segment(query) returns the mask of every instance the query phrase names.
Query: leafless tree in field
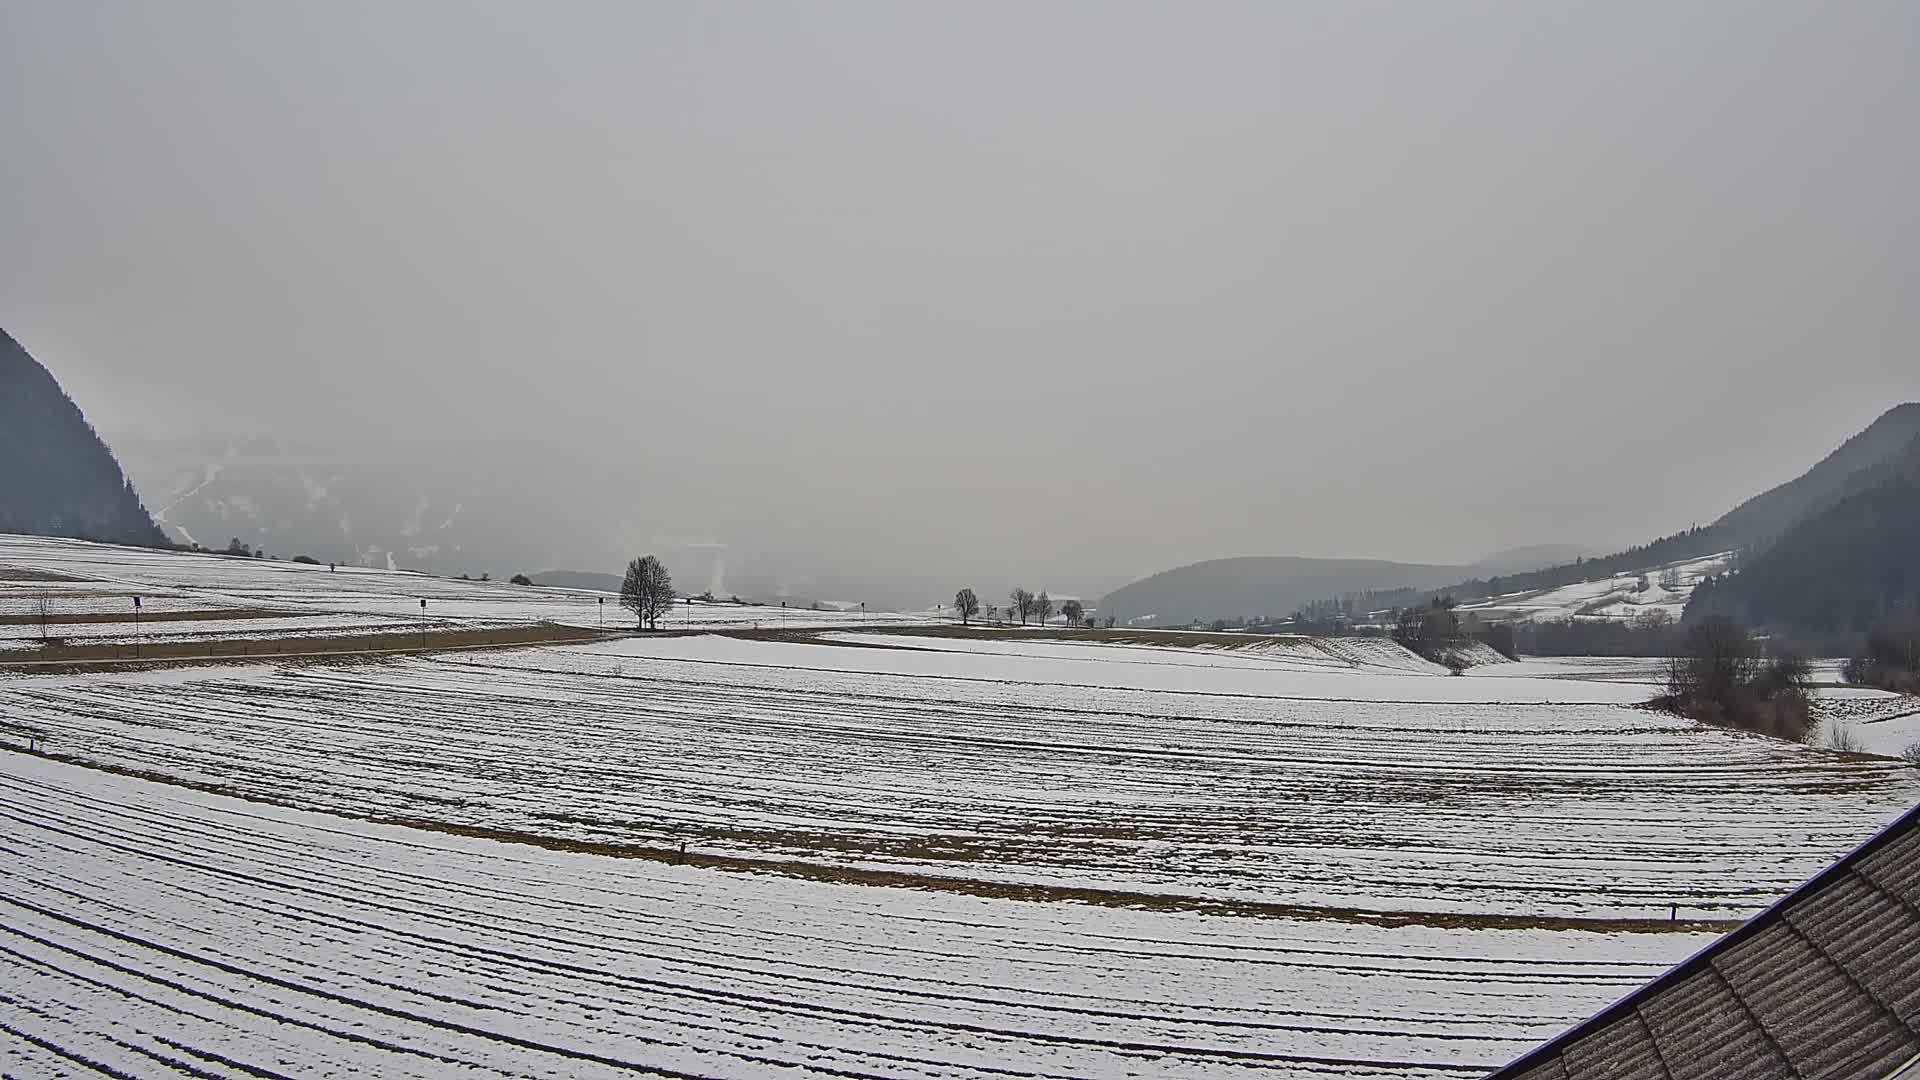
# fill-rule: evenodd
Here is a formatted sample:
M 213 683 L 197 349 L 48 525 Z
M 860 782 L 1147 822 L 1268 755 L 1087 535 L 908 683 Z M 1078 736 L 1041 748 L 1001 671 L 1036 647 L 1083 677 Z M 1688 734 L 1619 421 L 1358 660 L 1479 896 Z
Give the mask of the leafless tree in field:
M 1078 599 L 1069 599 L 1061 605 L 1061 613 L 1071 625 L 1079 625 L 1082 621 L 1084 614 L 1084 607 Z
M 620 602 L 622 606 L 634 612 L 640 624 L 649 629 L 655 629 L 658 616 L 669 609 L 675 597 L 670 575 L 662 562 L 655 555 L 647 555 L 630 562 L 621 587 Z
M 1033 601 L 1033 611 L 1039 623 L 1044 625 L 1054 611 L 1054 604 L 1044 589 L 1040 594 Z
M 963 625 L 967 624 L 969 619 L 980 613 L 980 604 L 975 592 L 968 586 L 958 591 L 955 596 L 955 607 L 962 619 Z
M 48 639 L 48 626 L 52 603 L 50 594 L 44 590 L 35 599 L 35 610 L 40 626 L 40 636 L 43 643 Z
M 1017 615 L 1023 627 L 1028 617 L 1033 613 L 1034 595 L 1022 587 L 1014 587 L 1009 596 L 1010 601 L 1008 612 L 1010 616 Z

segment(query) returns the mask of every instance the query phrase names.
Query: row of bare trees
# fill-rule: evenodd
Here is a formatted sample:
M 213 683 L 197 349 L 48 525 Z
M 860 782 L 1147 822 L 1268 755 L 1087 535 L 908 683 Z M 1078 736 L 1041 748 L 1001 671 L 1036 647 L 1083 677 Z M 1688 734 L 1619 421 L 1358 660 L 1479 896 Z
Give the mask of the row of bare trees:
M 1005 611 L 1007 619 L 1017 619 L 1024 627 L 1030 618 L 1043 625 L 1056 612 L 1055 603 L 1044 589 L 1036 595 L 1023 587 L 1014 587 L 1009 596 L 1009 603 Z M 982 606 L 975 591 L 969 587 L 957 591 L 953 604 L 964 625 L 982 614 Z M 1081 601 L 1070 598 L 1058 606 L 1058 612 L 1072 625 L 1091 625 Z M 990 619 L 999 617 L 999 609 L 990 604 L 985 607 L 985 615 Z

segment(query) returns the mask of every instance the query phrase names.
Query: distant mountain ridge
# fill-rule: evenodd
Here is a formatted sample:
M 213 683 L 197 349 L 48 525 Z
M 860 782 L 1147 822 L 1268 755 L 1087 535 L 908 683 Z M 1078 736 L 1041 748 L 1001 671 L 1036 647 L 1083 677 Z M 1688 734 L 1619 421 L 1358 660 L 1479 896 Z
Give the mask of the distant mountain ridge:
M 1910 450 L 1911 445 L 1920 435 L 1920 401 L 1896 405 L 1799 477 L 1748 499 L 1713 523 L 1733 547 L 1762 543 L 1784 532 L 1803 519 L 1819 514 L 1853 493 L 1860 483 L 1855 476 L 1862 470 L 1883 466 Z
M 1347 594 L 1392 590 L 1417 591 L 1441 586 L 1479 573 L 1494 575 L 1530 570 L 1564 558 L 1576 558 L 1586 550 L 1562 543 L 1511 548 L 1490 554 L 1472 564 L 1424 564 L 1364 559 L 1341 559 L 1289 556 L 1246 556 L 1207 560 L 1155 574 L 1108 593 L 1099 603 L 1098 611 L 1121 620 L 1148 620 L 1163 624 L 1215 619 L 1284 618 L 1303 605 Z
M 1492 574 L 1517 573 L 1591 558 L 1605 553 L 1597 549 L 1567 544 L 1539 544 L 1503 549 L 1475 561 L 1469 568 Z
M 146 511 L 116 459 L 51 373 L 8 333 L 0 329 L 0 532 L 69 537 L 146 546 L 166 546 L 166 538 Z
M 1736 572 L 1696 589 L 1686 611 L 1689 618 L 1708 613 L 1730 614 L 1744 622 L 1806 634 L 1858 634 L 1899 607 L 1920 611 L 1920 436 L 1894 453 L 1866 464 L 1850 474 L 1837 499 L 1798 519 L 1772 542 L 1745 560 Z
M 1450 585 L 1443 590 L 1458 598 L 1473 599 L 1535 589 L 1551 588 L 1729 550 L 1743 550 L 1750 556 L 1764 552 L 1780 534 L 1800 522 L 1820 515 L 1850 495 L 1874 483 L 1877 472 L 1920 436 L 1920 403 L 1904 403 L 1890 409 L 1798 477 L 1748 499 L 1708 525 L 1689 529 L 1619 553 L 1516 575 L 1496 575 Z
M 1124 623 L 1132 620 L 1174 625 L 1200 619 L 1247 619 L 1284 616 L 1302 605 L 1341 594 L 1387 588 L 1432 588 L 1457 579 L 1471 568 L 1454 565 L 1409 564 L 1378 560 L 1334 559 L 1282 556 L 1253 556 L 1209 560 L 1157 573 L 1113 591 L 1100 601 L 1098 610 Z
M 1751 497 L 1712 522 L 1607 555 L 1566 557 L 1566 549 L 1550 545 L 1510 549 L 1466 568 L 1355 560 L 1260 557 L 1213 560 L 1163 572 L 1116 590 L 1101 602 L 1102 611 L 1124 618 L 1153 614 L 1161 623 L 1220 618 L 1283 618 L 1297 608 L 1354 593 L 1371 592 L 1375 606 L 1405 605 L 1443 594 L 1465 601 L 1550 589 L 1728 551 L 1743 551 L 1751 565 L 1805 524 L 1791 556 L 1781 555 L 1781 563 L 1805 564 L 1804 547 L 1816 544 L 1843 560 L 1852 548 L 1839 542 L 1843 527 L 1811 525 L 1846 502 L 1847 512 L 1834 520 L 1888 527 L 1904 520 L 1892 503 L 1899 497 L 1901 478 L 1912 475 L 1905 458 L 1920 435 L 1920 403 L 1903 403 L 1890 409 L 1798 477 Z M 1546 556 L 1531 566 L 1501 564 L 1529 556 Z M 1721 592 L 1722 602 L 1737 605 L 1736 592 Z

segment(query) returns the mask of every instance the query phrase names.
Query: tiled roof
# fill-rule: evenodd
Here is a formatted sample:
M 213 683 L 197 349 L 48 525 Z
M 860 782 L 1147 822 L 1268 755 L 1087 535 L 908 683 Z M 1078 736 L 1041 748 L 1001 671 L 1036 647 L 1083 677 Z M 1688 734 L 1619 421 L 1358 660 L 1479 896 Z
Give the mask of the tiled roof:
M 1633 994 L 1492 1075 L 1488 1080 L 1817 1080 L 1920 1080 L 1920 807 L 1915 809 L 1759 916 Z

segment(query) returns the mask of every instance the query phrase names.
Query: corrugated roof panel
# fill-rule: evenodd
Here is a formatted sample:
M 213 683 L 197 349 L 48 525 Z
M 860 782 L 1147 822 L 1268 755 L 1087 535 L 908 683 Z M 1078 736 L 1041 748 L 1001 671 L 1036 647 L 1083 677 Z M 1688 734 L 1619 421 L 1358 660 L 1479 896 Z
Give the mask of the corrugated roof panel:
M 1858 870 L 1876 883 L 1893 892 L 1909 904 L 1920 905 L 1920 828 L 1909 828 L 1903 835 L 1876 849 L 1858 862 Z
M 1687 1080 L 1886 1080 L 1920 1056 L 1920 806 L 1916 808 L 1763 914 L 1588 1021 L 1493 1074 L 1496 1080 Z
M 1797 1080 L 1789 1066 L 1727 986 L 1720 974 L 1709 967 L 1691 973 L 1640 1004 L 1639 1012 L 1663 1050 L 1665 1064 L 1676 1080 L 1724 1080 L 1730 1076 L 1749 1080 Z
M 1568 1047 L 1562 1057 L 1569 1080 L 1673 1080 L 1661 1061 L 1650 1030 L 1636 1018 L 1630 1017 L 1622 1022 L 1607 1026 L 1594 1032 L 1592 1036 Z
M 1850 874 L 1823 893 L 1823 903 L 1789 911 L 1784 918 L 1857 979 L 1865 989 L 1909 1027 L 1920 1026 L 1920 961 L 1902 964 L 1887 961 L 1903 954 L 1920 959 L 1920 916 L 1858 876 Z
M 1785 921 L 1770 924 L 1713 962 L 1801 1077 L 1834 1076 L 1842 1064 L 1863 1058 L 1879 1059 L 1879 1050 L 1906 1044 L 1906 1033 L 1885 1008 Z

